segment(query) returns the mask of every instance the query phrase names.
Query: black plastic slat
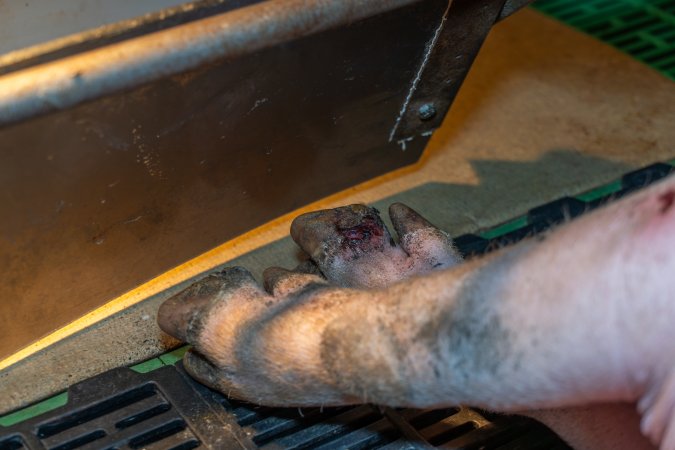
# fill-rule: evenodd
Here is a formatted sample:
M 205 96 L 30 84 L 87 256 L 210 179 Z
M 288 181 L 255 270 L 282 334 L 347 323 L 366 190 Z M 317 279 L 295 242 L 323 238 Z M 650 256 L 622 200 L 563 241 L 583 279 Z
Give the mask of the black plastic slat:
M 662 179 L 671 174 L 674 170 L 673 166 L 667 164 L 657 163 L 629 173 L 623 176 L 621 180 L 622 185 L 622 189 L 609 195 L 592 201 L 587 203 L 588 210 L 591 210 L 613 201 L 617 200 L 647 186 L 652 183 Z
M 277 439 L 312 425 L 319 422 L 326 417 L 317 410 L 303 413 L 302 417 L 296 412 L 295 418 L 291 413 L 285 416 L 270 416 L 250 426 L 256 431 L 253 441 L 259 445 L 263 445 L 273 439 Z
M 149 444 L 174 434 L 178 434 L 186 429 L 186 424 L 183 418 L 172 411 L 168 411 L 159 415 L 130 427 L 125 428 L 103 439 L 98 445 L 91 448 L 118 447 L 127 444 L 132 448 L 139 446 L 138 442 Z M 195 437 L 193 433 L 190 430 L 190 436 Z
M 357 428 L 374 413 L 372 408 L 368 406 L 352 408 L 341 414 L 332 414 L 332 411 L 320 415 L 320 421 L 275 440 L 272 445 L 290 449 L 307 448 L 348 433 Z
M 298 421 L 309 420 L 317 414 L 321 414 L 328 417 L 338 414 L 347 408 L 342 407 L 338 408 L 304 408 L 300 409 L 290 408 L 278 408 L 262 407 L 235 401 L 229 401 L 225 399 L 220 399 L 219 403 L 229 412 L 235 416 L 238 424 L 243 427 L 252 427 L 258 429 L 264 428 L 270 424 L 270 417 L 272 426 L 275 422 L 273 418 Z
M 144 430 L 129 440 L 129 447 L 133 449 L 147 448 L 152 444 L 159 444 L 161 441 L 161 447 L 166 448 L 178 445 L 194 437 L 190 432 L 186 433 L 187 425 L 182 419 L 177 418 L 170 421 L 163 421 L 154 426 L 149 426 Z
M 528 212 L 528 221 L 531 223 L 542 223 L 555 224 L 572 219 L 580 215 L 586 211 L 586 203 L 577 199 L 569 197 L 564 197 L 547 204 L 533 209 Z
M 165 412 L 170 409 L 170 405 L 162 400 L 149 407 L 146 405 L 130 414 L 126 412 L 124 419 L 114 422 L 116 429 L 122 429 L 127 428 L 149 419 Z M 136 407 L 140 405 L 132 405 Z
M 25 430 L 21 430 L 21 432 L 15 434 L 10 431 L 9 435 L 3 435 L 1 426 L 0 429 L 0 450 L 5 450 L 4 444 L 9 449 L 19 448 L 22 449 L 42 449 L 44 448 L 36 436 Z
M 489 240 L 489 243 L 486 252 L 494 251 L 498 249 L 518 242 L 526 238 L 532 237 L 538 233 L 546 230 L 552 226 L 552 223 L 544 222 L 536 222 L 538 223 L 528 225 L 498 237 Z
M 128 449 L 149 447 L 186 449 L 191 448 L 254 448 L 253 444 L 225 411 L 217 403 L 204 401 L 198 391 L 205 389 L 182 374 L 180 367 L 168 366 L 143 375 L 127 369 L 115 369 L 72 386 L 68 391 L 69 402 L 64 406 L 8 428 L 0 428 L 0 445 L 11 448 L 6 442 L 18 441 L 15 436 L 21 435 L 26 442 L 19 448 L 36 449 L 71 449 L 85 450 L 111 448 Z
M 475 255 L 484 253 L 487 249 L 489 245 L 489 240 L 483 238 L 479 236 L 472 234 L 465 234 L 454 239 L 454 243 L 462 255 L 467 256 Z
M 435 448 L 428 444 L 414 441 L 404 440 L 399 440 L 382 447 L 378 447 L 378 450 L 428 450 Z
M 153 430 L 153 434 L 146 435 L 144 440 L 139 440 L 135 442 L 136 446 L 130 445 L 130 448 L 141 448 L 144 450 L 163 450 L 173 448 L 188 447 L 195 448 L 199 446 L 199 442 L 188 428 L 183 428 L 186 426 L 184 423 L 174 422 L 162 428 Z
M 309 426 L 289 435 L 274 440 L 272 447 L 281 447 L 287 449 L 313 448 L 317 445 L 326 441 L 335 439 L 340 436 L 368 425 L 380 419 L 381 415 L 376 412 L 371 406 L 363 406 L 354 408 L 333 417 L 322 417 L 321 421 L 313 425 Z
M 158 450 L 168 449 L 169 450 L 189 450 L 200 447 L 200 442 L 196 440 L 192 439 L 184 442 L 178 445 L 170 447 L 158 447 Z M 147 449 L 150 450 L 154 450 L 152 449 Z
M 7 437 L 3 439 L 0 439 L 0 450 L 15 450 L 22 449 L 26 448 L 25 444 L 23 440 L 20 436 L 10 436 L 12 437 Z
M 122 409 L 88 422 L 81 424 L 45 439 L 42 442 L 49 448 L 64 450 L 69 447 L 61 448 L 63 442 L 70 442 L 76 437 L 86 434 L 86 430 L 102 430 L 97 436 L 99 440 L 90 448 L 100 448 L 110 445 L 121 445 L 136 439 L 148 429 L 160 428 L 173 421 L 178 420 L 183 421 L 175 411 L 170 411 L 170 406 L 161 395 L 157 394 L 151 397 L 143 399 L 137 404 L 129 405 Z M 118 427 L 121 422 L 124 426 Z M 152 415 L 146 414 L 152 411 Z M 101 439 L 107 435 L 106 439 Z
M 672 165 L 661 163 L 656 163 L 646 167 L 626 174 L 622 178 L 622 184 L 624 189 L 631 190 L 639 189 L 648 185 L 669 175 L 674 169 Z
M 253 424 L 259 421 L 264 419 L 268 415 L 253 409 L 243 408 L 237 408 L 231 411 L 236 417 L 238 425 L 244 426 L 248 426 Z
M 396 429 L 391 422 L 383 418 L 375 422 L 340 437 L 314 447 L 317 450 L 348 449 L 356 450 L 361 449 L 379 448 L 390 443 L 395 441 L 402 436 Z
M 143 399 L 156 395 L 155 387 L 150 384 L 146 384 L 141 386 L 108 398 L 99 399 L 91 404 L 81 408 L 76 409 L 70 413 L 59 416 L 55 419 L 47 421 L 39 425 L 37 434 L 41 439 L 46 439 L 68 430 L 72 431 L 78 426 L 85 423 L 92 422 L 98 418 L 105 416 L 111 413 L 125 408 Z
M 51 450 L 70 450 L 80 448 L 88 443 L 97 442 L 96 447 L 101 448 L 100 440 L 106 436 L 106 432 L 101 429 L 90 429 L 78 434 L 74 433 L 70 434 L 64 439 L 60 439 L 58 443 L 48 443 L 44 441 L 42 442 Z
M 59 443 L 72 441 L 74 437 L 83 435 L 92 430 L 102 430 L 105 435 L 115 433 L 116 429 L 120 429 L 120 424 L 129 427 L 169 410 L 170 406 L 164 397 L 157 393 L 152 385 L 147 385 L 138 390 L 140 394 L 136 396 L 124 395 L 124 400 L 117 409 L 108 408 L 104 415 L 99 415 L 100 409 L 95 407 L 87 408 L 75 414 L 79 419 L 74 426 L 72 416 L 69 420 L 51 424 L 43 425 L 40 429 L 54 430 L 48 427 L 56 425 L 60 428 L 69 423 L 73 425 L 68 428 L 43 439 L 43 444 L 50 448 L 54 447 L 59 448 Z M 129 404 L 128 398 L 141 398 L 134 403 Z M 114 404 L 114 398 L 103 400 L 107 404 Z M 86 415 L 91 409 L 95 410 L 92 416 Z M 85 420 L 89 417 L 93 417 L 91 420 Z

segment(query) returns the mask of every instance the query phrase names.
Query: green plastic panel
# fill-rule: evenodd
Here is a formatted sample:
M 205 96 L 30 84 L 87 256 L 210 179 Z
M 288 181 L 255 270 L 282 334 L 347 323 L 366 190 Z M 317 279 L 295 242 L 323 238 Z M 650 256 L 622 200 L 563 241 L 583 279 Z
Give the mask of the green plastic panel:
M 0 426 L 8 427 L 20 422 L 24 421 L 60 407 L 66 404 L 68 400 L 67 392 L 64 392 L 37 403 L 4 416 L 0 416 Z
M 534 8 L 569 25 L 589 34 L 619 49 L 660 72 L 675 81 L 675 0 L 539 0 L 533 3 Z

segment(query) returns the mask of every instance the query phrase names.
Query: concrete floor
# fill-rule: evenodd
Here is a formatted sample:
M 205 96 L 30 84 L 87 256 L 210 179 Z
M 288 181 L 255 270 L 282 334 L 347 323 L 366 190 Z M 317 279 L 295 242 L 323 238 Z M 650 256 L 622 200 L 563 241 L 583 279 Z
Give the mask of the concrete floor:
M 0 384 L 4 393 L 1 413 L 63 390 L 66 386 L 110 368 L 138 362 L 163 352 L 179 344 L 159 331 L 154 319 L 159 303 L 204 273 L 225 265 L 244 265 L 258 276 L 267 265 L 294 266 L 298 253 L 287 234 L 292 217 L 309 210 L 365 201 L 383 207 L 394 201 L 403 201 L 455 236 L 495 225 L 563 195 L 575 194 L 609 181 L 634 168 L 675 157 L 675 89 L 671 81 L 613 49 L 528 9 L 495 26 L 442 127 L 435 133 L 421 160 L 416 164 L 372 180 L 319 201 L 258 228 L 164 274 L 68 325 L 50 336 L 0 362 Z

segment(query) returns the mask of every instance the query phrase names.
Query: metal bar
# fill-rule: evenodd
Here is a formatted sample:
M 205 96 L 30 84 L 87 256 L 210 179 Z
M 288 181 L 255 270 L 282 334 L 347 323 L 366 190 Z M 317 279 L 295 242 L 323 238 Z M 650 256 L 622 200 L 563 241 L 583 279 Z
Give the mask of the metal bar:
M 67 108 L 101 96 L 121 91 L 162 77 L 179 73 L 218 59 L 236 57 L 299 37 L 309 35 L 413 3 L 420 0 L 271 0 L 120 43 L 112 45 L 0 77 L 0 126 L 7 125 L 33 116 Z
M 0 76 L 91 50 L 162 30 L 217 14 L 221 14 L 259 2 L 258 0 L 195 0 L 183 4 L 112 23 L 39 43 L 0 54 Z
M 502 20 L 508 17 L 526 6 L 534 0 L 506 0 L 506 1 L 499 16 L 498 20 Z
M 483 42 L 494 24 L 499 18 L 505 4 L 505 0 L 452 0 L 448 11 L 441 21 L 435 35 L 430 41 L 417 73 L 411 84 L 410 91 L 390 132 L 390 141 L 396 141 L 404 145 L 416 136 L 428 134 L 440 126 Z

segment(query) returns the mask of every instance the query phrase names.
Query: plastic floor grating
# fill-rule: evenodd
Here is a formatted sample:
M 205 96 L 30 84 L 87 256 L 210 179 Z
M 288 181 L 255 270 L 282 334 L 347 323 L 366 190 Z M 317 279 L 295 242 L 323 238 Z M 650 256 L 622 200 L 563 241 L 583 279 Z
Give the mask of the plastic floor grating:
M 353 407 L 289 409 L 261 407 L 231 400 L 193 381 L 183 370 L 180 361 L 184 348 L 128 368 L 115 369 L 71 386 L 67 392 L 0 418 L 0 450 L 27 449 L 69 450 L 110 449 L 162 449 L 185 450 L 194 448 L 215 449 L 413 449 L 439 446 L 456 449 L 569 449 L 551 430 L 526 417 L 501 415 L 467 408 L 432 410 L 394 409 L 367 405 Z M 528 214 L 481 233 L 462 235 L 455 242 L 465 255 L 484 253 L 546 230 L 555 225 L 643 187 L 674 172 L 675 164 L 658 163 L 624 175 L 620 180 L 574 197 L 566 197 L 531 210 Z
M 667 76 L 675 81 L 675 0 L 588 0 L 584 1 L 570 0 L 539 0 L 533 3 L 534 8 L 612 45 Z
M 68 404 L 6 428 L 0 427 L 0 449 L 92 450 L 97 449 L 160 449 L 183 450 L 198 448 L 210 449 L 413 449 L 437 446 L 459 449 L 569 449 L 558 437 L 543 425 L 525 417 L 497 415 L 465 408 L 434 410 L 393 409 L 364 405 L 354 407 L 289 409 L 261 407 L 233 401 L 191 380 L 179 363 L 141 374 L 128 368 L 115 369 L 72 386 L 68 391 Z

